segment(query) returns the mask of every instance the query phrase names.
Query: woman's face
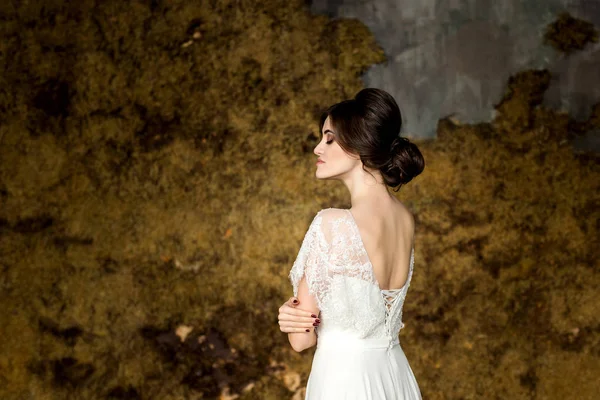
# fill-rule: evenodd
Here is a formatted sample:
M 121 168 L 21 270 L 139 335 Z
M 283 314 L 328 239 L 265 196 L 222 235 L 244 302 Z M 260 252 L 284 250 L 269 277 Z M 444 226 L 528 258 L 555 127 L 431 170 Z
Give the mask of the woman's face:
M 328 116 L 324 123 L 321 134 L 321 140 L 315 148 L 314 152 L 323 162 L 321 163 L 317 162 L 316 167 L 316 179 L 329 179 L 342 178 L 347 175 L 354 168 L 362 163 L 358 156 L 351 156 L 342 149 L 337 142 L 335 130 L 330 122 L 330 118 Z

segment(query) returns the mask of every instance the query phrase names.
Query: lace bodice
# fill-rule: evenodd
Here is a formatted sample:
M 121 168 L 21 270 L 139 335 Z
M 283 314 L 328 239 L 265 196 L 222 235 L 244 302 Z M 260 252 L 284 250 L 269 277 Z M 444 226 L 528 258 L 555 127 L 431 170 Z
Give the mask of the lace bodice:
M 402 310 L 405 297 L 412 277 L 414 260 L 414 247 L 411 251 L 408 279 L 402 288 L 394 290 L 381 290 L 376 278 L 354 218 L 348 209 L 327 208 L 319 211 L 311 222 L 289 276 L 293 286 L 294 295 L 298 296 L 298 286 L 304 275 L 310 292 L 316 298 L 321 314 L 321 324 L 318 330 L 319 337 L 331 330 L 350 332 L 358 338 L 374 338 L 394 340 L 398 338 L 399 331 L 404 327 L 402 320 Z

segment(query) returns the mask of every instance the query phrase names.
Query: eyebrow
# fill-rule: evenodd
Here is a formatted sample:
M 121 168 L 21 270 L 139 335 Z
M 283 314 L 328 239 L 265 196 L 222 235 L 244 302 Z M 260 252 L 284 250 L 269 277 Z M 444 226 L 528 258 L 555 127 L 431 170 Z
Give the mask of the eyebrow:
M 324 131 L 323 134 L 332 133 L 330 134 L 335 134 L 334 132 L 328 129 Z

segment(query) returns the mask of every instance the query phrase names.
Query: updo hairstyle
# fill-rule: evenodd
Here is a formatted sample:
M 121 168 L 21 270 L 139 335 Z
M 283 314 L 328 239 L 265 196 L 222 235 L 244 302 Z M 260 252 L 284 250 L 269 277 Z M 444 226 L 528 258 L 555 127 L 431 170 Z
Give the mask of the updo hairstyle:
M 358 155 L 363 163 L 363 168 L 379 169 L 386 185 L 392 187 L 397 187 L 394 191 L 398 191 L 402 185 L 409 182 L 424 170 L 425 161 L 418 147 L 407 138 L 399 136 L 402 123 L 400 110 L 394 98 L 384 90 L 373 88 L 362 89 L 353 99 L 343 101 L 331 106 L 320 116 L 320 132 L 328 116 L 336 134 L 336 140 L 342 149 L 348 153 Z

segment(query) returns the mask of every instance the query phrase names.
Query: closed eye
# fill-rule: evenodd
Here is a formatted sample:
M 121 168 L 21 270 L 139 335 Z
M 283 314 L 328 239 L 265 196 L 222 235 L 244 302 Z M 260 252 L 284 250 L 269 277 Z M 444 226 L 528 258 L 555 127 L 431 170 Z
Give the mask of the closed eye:
M 321 141 L 323 137 L 323 136 L 327 135 L 331 135 L 329 136 L 333 137 L 335 136 L 334 132 L 330 129 L 327 129 L 322 132 Z M 326 144 L 330 145 L 334 141 L 333 138 L 330 140 L 326 141 Z

